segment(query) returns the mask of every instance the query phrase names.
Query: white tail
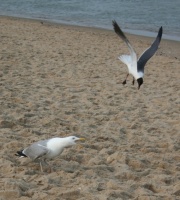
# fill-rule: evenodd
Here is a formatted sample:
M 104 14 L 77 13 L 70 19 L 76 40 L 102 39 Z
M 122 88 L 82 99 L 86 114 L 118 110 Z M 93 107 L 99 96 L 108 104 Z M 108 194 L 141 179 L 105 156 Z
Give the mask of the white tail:
M 131 56 L 129 55 L 122 55 L 118 57 L 119 59 L 120 60 L 125 64 L 128 66 L 130 66 L 132 62 Z

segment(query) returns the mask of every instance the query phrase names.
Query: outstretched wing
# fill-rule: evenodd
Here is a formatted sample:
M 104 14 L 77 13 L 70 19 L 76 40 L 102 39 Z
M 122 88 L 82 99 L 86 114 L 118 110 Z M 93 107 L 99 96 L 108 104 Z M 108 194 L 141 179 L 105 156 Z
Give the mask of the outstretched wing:
M 131 45 L 129 41 L 123 32 L 120 28 L 116 21 L 114 20 L 113 19 L 112 23 L 114 30 L 119 37 L 124 41 L 125 41 L 129 48 L 130 52 L 134 52 L 134 50 Z
M 152 45 L 146 50 L 145 51 L 140 57 L 137 63 L 137 66 L 138 72 L 141 71 L 143 72 L 144 71 L 144 67 L 148 60 L 154 55 L 157 50 L 161 40 L 163 30 L 161 26 L 158 33 L 158 34 Z
M 135 68 L 137 65 L 137 57 L 135 52 L 129 41 L 123 32 L 120 28 L 116 21 L 114 20 L 113 19 L 112 23 L 114 30 L 119 37 L 126 43 L 128 47 L 130 52 L 130 56 L 131 58 L 126 57 L 128 56 L 122 58 L 121 56 L 120 59 L 120 60 L 126 64 L 128 63 L 130 65 L 132 65 L 127 67 L 129 68 L 133 66 L 134 69 L 133 70 L 137 70 L 137 68 L 135 69 Z

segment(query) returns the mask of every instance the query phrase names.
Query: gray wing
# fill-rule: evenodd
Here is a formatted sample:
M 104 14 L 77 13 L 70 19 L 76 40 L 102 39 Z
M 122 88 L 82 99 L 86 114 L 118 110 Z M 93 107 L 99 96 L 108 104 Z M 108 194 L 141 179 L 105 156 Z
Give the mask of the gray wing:
M 155 40 L 151 46 L 141 55 L 137 63 L 137 66 L 138 72 L 141 71 L 143 72 L 144 71 L 144 67 L 148 60 L 154 55 L 157 50 L 161 40 L 163 30 L 161 26 L 158 33 L 158 34 Z
M 124 41 L 125 41 L 128 46 L 130 49 L 130 50 L 134 51 L 129 41 L 123 32 L 120 28 L 116 21 L 114 20 L 113 19 L 112 23 L 114 30 L 119 37 Z
M 46 147 L 47 145 L 48 140 L 44 140 L 34 143 L 30 146 L 24 149 L 23 152 L 24 154 L 33 160 L 34 160 L 41 157 L 45 155 L 49 152 L 49 149 Z

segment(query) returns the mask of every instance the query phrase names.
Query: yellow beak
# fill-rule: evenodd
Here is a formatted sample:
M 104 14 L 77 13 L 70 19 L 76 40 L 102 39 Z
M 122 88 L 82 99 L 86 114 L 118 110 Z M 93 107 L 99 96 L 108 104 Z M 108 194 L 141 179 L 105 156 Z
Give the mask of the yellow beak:
M 87 139 L 84 138 L 79 138 L 79 140 L 83 141 Z

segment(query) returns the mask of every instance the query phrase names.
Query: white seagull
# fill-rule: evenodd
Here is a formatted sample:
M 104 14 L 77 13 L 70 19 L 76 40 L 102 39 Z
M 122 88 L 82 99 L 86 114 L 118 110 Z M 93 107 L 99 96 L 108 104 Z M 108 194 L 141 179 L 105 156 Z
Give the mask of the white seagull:
M 38 159 L 40 160 L 40 165 L 42 173 L 43 171 L 41 162 L 43 161 L 46 165 L 46 159 L 51 159 L 56 157 L 62 153 L 64 149 L 64 148 L 72 146 L 76 144 L 76 141 L 81 140 L 85 140 L 85 138 L 79 138 L 75 136 L 68 136 L 70 137 L 60 138 L 58 137 L 39 141 L 32 144 L 28 147 L 22 150 L 18 151 L 17 152 L 16 156 L 23 157 L 28 157 L 34 161 Z M 51 167 L 50 170 L 51 172 Z
M 143 83 L 144 69 L 145 65 L 150 58 L 154 55 L 157 50 L 161 40 L 163 30 L 161 26 L 158 33 L 158 34 L 156 38 L 150 47 L 146 50 L 143 53 L 137 61 L 137 55 L 129 41 L 124 34 L 115 20 L 113 20 L 112 23 L 114 30 L 119 37 L 126 43 L 129 49 L 130 53 L 130 55 L 121 55 L 119 58 L 123 63 L 127 65 L 129 73 L 128 71 L 128 73 L 125 80 L 123 81 L 123 85 L 126 84 L 126 81 L 130 73 L 133 77 L 133 81 L 132 84 L 134 85 L 135 78 L 137 80 L 138 84 L 138 89 L 140 89 L 140 87 Z

